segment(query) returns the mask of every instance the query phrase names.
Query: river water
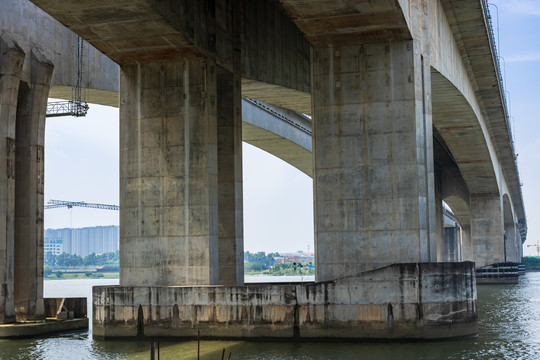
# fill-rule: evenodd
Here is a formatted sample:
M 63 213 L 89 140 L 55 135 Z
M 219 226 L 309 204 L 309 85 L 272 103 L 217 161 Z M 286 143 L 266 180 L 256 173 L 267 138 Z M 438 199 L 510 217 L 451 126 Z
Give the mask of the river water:
M 540 271 L 521 276 L 519 284 L 511 285 L 478 285 L 479 332 L 477 336 L 454 340 L 422 342 L 321 342 L 260 342 L 238 341 L 201 341 L 201 359 L 221 359 L 222 349 L 226 349 L 226 359 L 231 352 L 231 360 L 251 359 L 268 360 L 317 359 L 372 359 L 407 360 L 438 359 L 540 359 Z M 150 342 L 140 341 L 98 341 L 92 339 L 90 331 L 77 331 L 66 334 L 37 339 L 13 340 L 0 340 L 0 359 L 149 359 Z M 119 280 L 47 280 L 45 284 L 45 296 L 91 296 L 91 285 L 115 284 Z M 197 359 L 197 341 L 192 341 L 160 342 L 160 359 Z M 247 280 L 253 282 L 262 282 L 269 279 L 258 277 Z M 311 280 L 305 278 L 296 280 Z

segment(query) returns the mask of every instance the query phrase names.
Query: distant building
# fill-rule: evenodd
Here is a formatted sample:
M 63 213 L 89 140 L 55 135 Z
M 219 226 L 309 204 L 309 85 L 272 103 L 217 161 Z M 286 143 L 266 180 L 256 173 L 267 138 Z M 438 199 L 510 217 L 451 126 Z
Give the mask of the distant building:
M 62 239 L 57 237 L 51 237 L 49 238 L 45 238 L 44 241 L 44 253 L 50 252 L 54 255 L 59 255 L 64 252 L 63 243 Z
M 114 252 L 119 249 L 119 228 L 116 224 L 109 226 L 102 226 L 73 229 L 69 228 L 57 229 L 49 229 L 45 230 L 45 236 L 44 243 L 55 240 L 61 240 L 62 252 L 78 255 L 84 257 L 92 253 L 101 254 L 109 252 Z
M 314 254 L 312 253 L 304 253 L 303 251 L 299 251 L 295 253 L 279 253 L 279 257 L 274 257 L 275 263 L 284 263 L 293 262 L 291 263 L 313 264 L 314 262 Z

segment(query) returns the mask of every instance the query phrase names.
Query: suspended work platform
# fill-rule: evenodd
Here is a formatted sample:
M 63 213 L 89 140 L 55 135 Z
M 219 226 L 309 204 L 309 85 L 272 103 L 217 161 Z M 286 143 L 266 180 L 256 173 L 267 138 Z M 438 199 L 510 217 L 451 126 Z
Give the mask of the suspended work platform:
M 84 101 L 79 101 L 69 100 L 71 101 L 49 102 L 47 105 L 46 117 L 50 117 L 69 116 L 81 117 L 86 116 L 88 111 L 89 107 L 88 103 Z

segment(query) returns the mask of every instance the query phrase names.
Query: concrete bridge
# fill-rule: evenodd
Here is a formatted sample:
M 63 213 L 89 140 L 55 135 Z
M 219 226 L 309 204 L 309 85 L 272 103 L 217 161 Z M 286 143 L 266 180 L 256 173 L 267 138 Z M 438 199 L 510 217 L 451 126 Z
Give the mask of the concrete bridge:
M 121 286 L 94 288 L 94 335 L 104 337 L 145 335 L 191 337 L 198 333 L 210 337 L 437 338 L 475 333 L 476 324 L 474 261 L 477 267 L 519 261 L 526 230 L 524 208 L 495 50 L 492 44 L 485 3 L 477 0 L 445 1 L 332 2 L 316 1 L 216 1 L 154 2 L 139 0 L 128 4 L 105 1 L 84 5 L 74 1 L 34 0 L 36 4 L 120 65 L 121 159 Z M 51 18 L 43 16 L 23 2 L 8 2 L 30 28 L 2 18 L 0 114 L 7 161 L 6 177 L 0 179 L 2 215 L 0 245 L 0 280 L 4 290 L 0 299 L 0 321 L 40 318 L 42 226 L 44 105 L 47 96 L 70 97 L 72 82 L 68 69 L 74 63 L 69 54 L 76 37 Z M 292 286 L 243 286 L 243 273 L 241 141 L 242 137 L 278 155 L 314 177 L 316 284 Z M 280 137 L 256 135 L 278 133 L 273 123 L 242 125 L 242 96 L 313 116 L 313 161 L 305 146 L 298 152 L 272 142 Z M 112 105 L 116 65 L 88 46 L 89 101 Z M 462 228 L 461 244 L 447 244 L 443 232 L 443 199 L 453 210 Z

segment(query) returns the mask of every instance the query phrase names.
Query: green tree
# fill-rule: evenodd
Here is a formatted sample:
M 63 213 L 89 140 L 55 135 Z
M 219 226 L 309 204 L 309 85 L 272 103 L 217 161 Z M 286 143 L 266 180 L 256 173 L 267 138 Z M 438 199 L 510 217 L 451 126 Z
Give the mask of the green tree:
M 83 259 L 83 264 L 86 266 L 90 266 L 98 264 L 97 263 L 97 257 L 95 253 L 92 253 L 88 255 Z
M 51 251 L 47 251 L 44 255 L 44 263 L 45 265 L 49 265 L 53 267 L 56 266 L 56 255 L 54 255 Z
M 48 265 L 44 265 L 44 275 L 45 277 L 49 276 L 52 272 L 53 269 L 52 266 Z
M 245 271 L 249 272 L 254 271 L 261 271 L 267 269 L 264 267 L 265 266 L 255 262 L 248 262 L 244 264 L 244 267 Z

